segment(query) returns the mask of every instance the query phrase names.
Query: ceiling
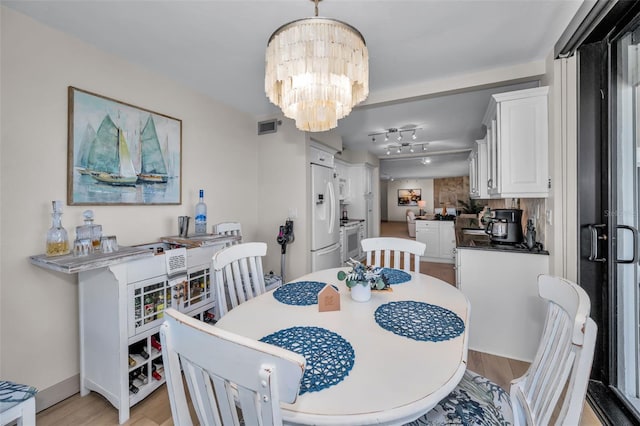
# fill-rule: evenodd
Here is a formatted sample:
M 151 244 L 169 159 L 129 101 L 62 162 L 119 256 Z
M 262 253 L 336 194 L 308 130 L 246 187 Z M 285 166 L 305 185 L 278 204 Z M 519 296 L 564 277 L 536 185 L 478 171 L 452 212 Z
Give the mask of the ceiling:
M 320 15 L 345 21 L 357 28 L 366 39 L 370 57 L 370 94 L 368 99 L 349 116 L 339 121 L 338 132 L 342 137 L 344 147 L 353 150 L 368 150 L 381 158 L 381 178 L 425 178 L 466 175 L 468 150 L 482 135 L 481 121 L 491 94 L 539 85 L 533 76 L 530 83 L 496 82 L 491 88 L 456 90 L 422 96 L 428 83 L 544 60 L 581 4 L 583 0 L 359 0 L 324 0 L 319 5 Z M 262 119 L 280 111 L 268 101 L 264 92 L 264 57 L 267 40 L 273 31 L 286 22 L 313 15 L 314 5 L 310 0 L 243 0 L 103 1 L 99 0 L 69 1 L 0 0 L 2 4 L 114 54 L 168 77 L 223 103 Z M 431 163 L 426 166 L 420 162 L 424 153 L 387 155 L 383 135 L 372 141 L 370 134 L 383 132 L 389 128 L 410 128 L 419 127 L 416 142 L 429 142 L 427 149 Z M 408 133 L 403 140 L 412 141 Z

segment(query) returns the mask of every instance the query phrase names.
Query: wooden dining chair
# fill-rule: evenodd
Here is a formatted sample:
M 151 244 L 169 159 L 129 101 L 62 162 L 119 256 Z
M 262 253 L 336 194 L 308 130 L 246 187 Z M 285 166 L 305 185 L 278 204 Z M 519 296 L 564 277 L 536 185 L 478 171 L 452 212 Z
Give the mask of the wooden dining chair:
M 194 409 L 200 425 L 282 425 L 280 402 L 293 403 L 297 400 L 301 379 L 305 369 L 305 360 L 303 356 L 282 348 L 247 338 L 216 327 L 169 308 L 164 313 L 165 322 L 159 328 L 167 386 L 174 425 L 189 426 L 193 424 L 189 411 L 183 383 L 183 372 Z M 238 418 L 241 411 L 242 421 Z
M 215 253 L 212 260 L 213 279 L 216 291 L 216 307 L 219 318 L 225 315 L 230 308 L 234 308 L 245 301 L 266 292 L 262 262 L 262 257 L 266 255 L 267 249 L 267 244 L 262 242 L 251 242 L 234 245 L 223 249 Z
M 585 291 L 575 283 L 559 277 L 540 275 L 538 279 L 539 295 L 548 301 L 547 317 L 539 346 L 533 362 L 523 376 L 511 381 L 510 394 L 488 379 L 468 370 L 459 385 L 431 411 L 408 425 L 476 424 L 474 419 L 484 421 L 477 424 L 508 424 L 538 426 L 550 424 L 555 410 L 558 414 L 555 425 L 579 425 L 595 348 L 597 325 L 589 316 L 590 300 Z M 565 390 L 564 398 L 559 400 Z
M 366 255 L 366 261 L 367 265 L 372 265 L 400 269 L 409 272 L 419 272 L 420 268 L 420 258 L 424 253 L 426 246 L 424 243 L 412 240 L 390 237 L 375 237 L 361 240 L 361 246 Z M 411 266 L 413 259 L 413 267 Z
M 217 235 L 234 236 L 239 237 L 239 240 L 230 242 L 226 246 L 235 245 L 241 243 L 242 234 L 241 229 L 241 224 L 238 222 L 222 222 L 217 224 L 213 225 L 213 233 Z

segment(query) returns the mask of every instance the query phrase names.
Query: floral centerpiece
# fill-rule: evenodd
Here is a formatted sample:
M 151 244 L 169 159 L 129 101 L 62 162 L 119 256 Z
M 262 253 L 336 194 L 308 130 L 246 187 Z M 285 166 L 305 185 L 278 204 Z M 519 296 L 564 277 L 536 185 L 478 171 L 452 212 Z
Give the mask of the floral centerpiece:
M 381 267 L 366 265 L 354 259 L 350 259 L 346 263 L 353 268 L 349 272 L 339 271 L 336 277 L 340 280 L 344 280 L 348 288 L 351 288 L 357 285 L 367 286 L 374 290 L 383 290 L 390 287 Z

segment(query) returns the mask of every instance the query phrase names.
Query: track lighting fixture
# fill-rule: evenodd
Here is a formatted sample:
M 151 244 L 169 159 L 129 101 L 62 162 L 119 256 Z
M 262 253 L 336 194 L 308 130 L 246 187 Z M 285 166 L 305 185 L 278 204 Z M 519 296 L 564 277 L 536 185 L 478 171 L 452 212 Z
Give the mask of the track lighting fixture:
M 423 158 L 422 158 L 421 162 L 423 165 L 427 165 L 427 164 L 431 163 L 431 158 L 429 157 L 425 157 Z
M 413 154 L 419 151 L 426 152 L 427 148 L 428 142 L 401 142 L 397 143 L 392 143 L 380 148 L 385 152 L 386 155 L 396 154 L 400 154 L 404 152 L 406 154 Z
M 389 134 L 394 135 L 399 142 L 403 139 L 403 133 L 411 133 L 412 140 L 417 140 L 418 138 L 416 131 L 423 129 L 420 127 L 406 127 L 404 128 L 389 128 L 384 130 L 380 132 L 375 132 L 367 135 L 373 137 L 380 135 L 384 135 L 385 136 L 384 140 L 386 143 L 389 139 Z

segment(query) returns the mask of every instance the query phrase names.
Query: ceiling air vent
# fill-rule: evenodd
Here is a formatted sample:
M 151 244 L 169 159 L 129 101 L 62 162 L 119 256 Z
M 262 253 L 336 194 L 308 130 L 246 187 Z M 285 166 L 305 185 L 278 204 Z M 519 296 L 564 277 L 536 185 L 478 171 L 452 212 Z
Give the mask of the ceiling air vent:
M 258 135 L 260 135 L 277 132 L 277 126 L 281 124 L 281 120 L 273 119 L 271 120 L 262 121 L 258 122 Z

